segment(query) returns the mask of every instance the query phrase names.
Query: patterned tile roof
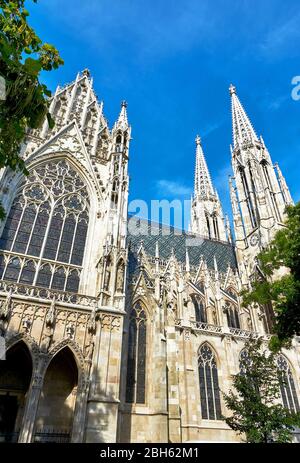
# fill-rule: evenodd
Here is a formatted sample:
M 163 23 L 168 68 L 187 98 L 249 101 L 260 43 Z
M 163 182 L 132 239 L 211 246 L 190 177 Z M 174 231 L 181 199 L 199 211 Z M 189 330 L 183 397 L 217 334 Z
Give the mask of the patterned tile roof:
M 214 269 L 214 255 L 220 272 L 226 272 L 229 264 L 234 270 L 237 267 L 234 247 L 230 243 L 211 240 L 174 228 L 135 217 L 129 217 L 128 228 L 128 242 L 131 252 L 136 253 L 140 247 L 142 242 L 146 253 L 151 256 L 155 257 L 156 244 L 158 241 L 159 254 L 159 258 L 163 260 L 168 260 L 173 252 L 179 262 L 185 263 L 186 259 L 186 249 L 188 249 L 189 259 L 191 266 L 198 266 L 202 255 L 210 269 Z

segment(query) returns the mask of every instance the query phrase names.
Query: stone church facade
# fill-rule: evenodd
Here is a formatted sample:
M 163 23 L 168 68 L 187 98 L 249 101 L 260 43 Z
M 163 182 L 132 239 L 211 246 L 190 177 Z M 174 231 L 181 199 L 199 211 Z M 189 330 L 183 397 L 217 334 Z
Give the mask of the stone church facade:
M 235 241 L 232 237 L 228 218 L 223 215 L 221 202 L 211 180 L 200 137 L 196 138 L 195 190 L 192 202 L 190 232 L 184 232 L 134 217 L 128 219 L 128 165 L 131 130 L 127 117 L 126 102 L 122 103 L 120 114 L 111 130 L 103 114 L 103 104 L 97 100 L 89 72 L 85 70 L 71 83 L 57 89 L 51 101 L 50 111 L 57 124 L 50 131 L 46 121 L 40 129 L 29 133 L 21 152 L 29 172 L 28 177 L 5 169 L 0 172 L 1 199 L 6 211 L 6 218 L 0 225 L 0 329 L 6 341 L 6 360 L 0 362 L 0 440 L 15 442 L 132 442 L 240 441 L 220 417 L 227 414 L 221 391 L 231 388 L 231 376 L 239 371 L 239 360 L 245 341 L 251 336 L 269 339 L 274 315 L 271 307 L 242 308 L 239 294 L 242 288 L 248 287 L 254 274 L 259 271 L 256 256 L 284 224 L 284 210 L 293 200 L 277 163 L 275 169 L 262 137 L 258 138 L 233 86 L 230 87 L 233 123 L 232 172 L 230 185 Z M 299 412 L 299 375 L 300 357 L 299 344 L 295 338 L 292 348 L 277 358 L 287 380 L 281 392 L 284 405 Z

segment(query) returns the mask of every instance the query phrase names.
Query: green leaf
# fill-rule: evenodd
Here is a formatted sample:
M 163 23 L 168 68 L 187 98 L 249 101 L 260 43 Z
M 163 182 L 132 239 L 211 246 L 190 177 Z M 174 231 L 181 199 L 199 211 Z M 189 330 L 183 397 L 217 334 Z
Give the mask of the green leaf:
M 25 61 L 25 67 L 26 71 L 33 75 L 38 75 L 42 68 L 42 65 L 40 61 L 32 58 L 27 58 Z

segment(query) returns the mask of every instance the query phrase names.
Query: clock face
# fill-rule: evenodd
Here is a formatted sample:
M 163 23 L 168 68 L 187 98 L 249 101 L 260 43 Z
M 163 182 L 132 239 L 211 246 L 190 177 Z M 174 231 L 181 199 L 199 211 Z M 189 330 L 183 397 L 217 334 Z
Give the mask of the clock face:
M 250 239 L 250 244 L 253 246 L 257 245 L 257 244 L 259 240 L 258 236 L 256 235 L 258 234 L 254 234 Z

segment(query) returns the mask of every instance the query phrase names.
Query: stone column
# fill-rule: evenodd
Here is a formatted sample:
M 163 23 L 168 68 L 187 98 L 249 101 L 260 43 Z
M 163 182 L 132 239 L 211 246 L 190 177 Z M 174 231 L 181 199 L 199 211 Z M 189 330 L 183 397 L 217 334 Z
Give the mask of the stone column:
M 123 319 L 122 315 L 100 314 L 101 324 L 97 331 L 95 339 L 95 352 L 93 360 L 93 364 L 92 383 L 87 401 L 86 420 L 86 431 L 85 440 L 87 443 L 92 442 L 116 442 L 117 421 L 119 404 L 120 364 L 122 348 L 122 341 Z
M 28 443 L 32 442 L 34 435 L 34 429 L 41 391 L 42 391 L 45 371 L 44 369 L 45 361 L 45 355 L 41 353 L 38 364 L 34 372 L 29 389 L 27 395 L 25 408 L 22 420 L 21 429 L 19 436 L 18 443 Z
M 71 439 L 71 443 L 82 443 L 84 439 L 86 413 L 88 396 L 89 385 L 89 381 L 82 377 L 80 387 L 77 391 L 77 393 L 73 423 Z
M 181 416 L 179 398 L 178 373 L 176 368 L 177 364 L 177 341 L 176 330 L 174 326 L 172 327 L 166 327 L 166 337 L 167 343 L 166 347 L 167 355 L 167 381 L 168 395 L 167 399 L 168 403 L 168 414 L 169 426 L 168 424 L 169 441 L 174 443 L 182 441 L 181 434 Z

